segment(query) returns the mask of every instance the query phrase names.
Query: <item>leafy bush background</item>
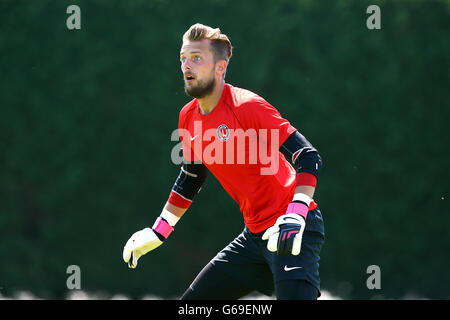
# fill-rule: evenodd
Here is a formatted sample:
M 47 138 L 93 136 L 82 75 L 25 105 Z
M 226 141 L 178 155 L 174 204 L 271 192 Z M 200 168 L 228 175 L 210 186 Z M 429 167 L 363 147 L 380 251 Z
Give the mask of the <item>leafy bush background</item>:
M 131 272 L 122 261 L 122 247 L 133 232 L 152 224 L 163 206 L 179 170 L 170 160 L 170 152 L 176 143 L 169 136 L 176 127 L 180 108 L 189 100 L 184 93 L 178 57 L 183 32 L 196 21 L 221 28 L 230 38 L 235 49 L 227 74 L 228 83 L 247 88 L 265 97 L 318 148 L 325 162 L 315 197 L 324 215 L 327 238 L 322 251 L 321 274 L 323 288 L 347 299 L 400 298 L 410 293 L 435 299 L 449 298 L 450 232 L 448 144 L 450 23 L 448 1 L 227 1 L 99 1 L 0 0 L 0 76 L 0 233 L 0 288 L 2 295 L 27 289 L 44 298 L 62 298 L 66 293 L 67 265 L 76 264 L 82 269 L 82 288 L 87 291 L 120 292 L 137 298 L 150 293 L 169 298 L 181 295 L 203 266 L 244 228 L 239 209 L 212 175 L 166 244 L 141 260 L 138 268 Z M 66 28 L 66 9 L 71 3 L 81 6 L 82 30 L 70 31 Z M 382 290 L 369 291 L 366 286 L 366 268 L 373 263 L 381 267 Z M 373 3 L 381 7 L 382 29 L 371 31 L 366 28 L 366 7 Z

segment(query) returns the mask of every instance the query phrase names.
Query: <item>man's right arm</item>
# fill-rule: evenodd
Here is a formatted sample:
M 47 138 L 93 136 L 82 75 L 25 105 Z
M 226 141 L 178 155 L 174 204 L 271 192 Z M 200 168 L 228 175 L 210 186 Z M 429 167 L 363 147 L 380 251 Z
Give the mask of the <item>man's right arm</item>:
M 208 170 L 204 164 L 200 163 L 194 163 L 184 163 L 180 169 L 180 172 L 173 186 L 168 201 L 164 207 L 179 217 L 186 211 L 181 209 L 187 209 L 190 205 L 195 197 L 201 189 L 208 175 Z M 172 212 L 171 208 L 177 212 Z
M 201 163 L 184 163 L 176 180 L 171 191 L 169 198 L 162 211 L 167 211 L 176 217 L 175 223 L 184 215 L 196 195 L 198 194 L 206 179 L 208 174 L 208 169 Z M 175 224 L 171 224 L 172 228 Z
M 164 207 L 160 215 L 156 220 L 152 228 L 146 228 L 133 234 L 126 244 L 123 251 L 123 258 L 130 268 L 135 268 L 140 257 L 148 252 L 157 248 L 164 242 L 174 229 L 175 225 L 182 216 L 187 210 L 196 195 L 197 195 L 205 181 L 208 174 L 208 169 L 201 163 L 184 163 L 181 168 L 178 176 L 171 191 L 169 198 Z

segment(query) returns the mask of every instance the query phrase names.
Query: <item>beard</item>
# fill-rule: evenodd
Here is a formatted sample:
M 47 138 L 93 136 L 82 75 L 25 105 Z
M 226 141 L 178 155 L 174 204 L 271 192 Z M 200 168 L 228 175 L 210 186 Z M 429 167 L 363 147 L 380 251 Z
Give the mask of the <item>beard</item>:
M 186 94 L 191 97 L 199 99 L 204 97 L 211 93 L 213 91 L 216 82 L 214 77 L 210 78 L 212 79 L 200 81 L 198 79 L 196 85 L 189 85 L 189 86 L 185 83 L 184 89 Z

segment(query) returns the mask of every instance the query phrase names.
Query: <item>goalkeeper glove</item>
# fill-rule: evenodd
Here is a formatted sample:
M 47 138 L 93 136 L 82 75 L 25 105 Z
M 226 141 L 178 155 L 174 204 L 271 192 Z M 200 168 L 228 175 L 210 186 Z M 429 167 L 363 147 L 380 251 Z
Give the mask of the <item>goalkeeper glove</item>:
M 156 220 L 152 228 L 146 228 L 134 233 L 127 242 L 123 250 L 123 260 L 128 264 L 129 268 L 136 268 L 139 258 L 150 251 L 155 249 L 161 245 L 168 237 L 174 229 L 173 227 L 180 218 L 166 210 L 164 210 Z
M 304 194 L 296 194 L 292 203 L 289 204 L 286 213 L 278 218 L 273 226 L 267 229 L 263 235 L 261 240 L 268 240 L 267 247 L 269 251 L 274 252 L 281 256 L 290 254 L 298 256 L 301 250 L 302 237 L 306 224 L 306 219 L 311 199 L 310 197 Z

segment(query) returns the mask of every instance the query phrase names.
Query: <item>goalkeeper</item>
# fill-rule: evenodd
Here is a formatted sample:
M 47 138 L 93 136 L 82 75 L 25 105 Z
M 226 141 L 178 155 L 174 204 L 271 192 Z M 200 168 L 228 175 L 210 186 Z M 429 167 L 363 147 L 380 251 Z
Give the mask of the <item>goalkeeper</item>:
M 123 258 L 130 268 L 136 268 L 139 258 L 162 244 L 169 236 L 198 193 L 210 172 L 214 175 L 232 198 L 238 203 L 244 218 L 245 229 L 207 264 L 183 294 L 182 299 L 238 299 L 256 290 L 270 296 L 274 293 L 277 299 L 316 299 L 320 296 L 319 257 L 324 240 L 324 227 L 321 213 L 313 198 L 322 161 L 316 149 L 272 106 L 257 94 L 225 83 L 225 73 L 232 54 L 232 47 L 228 37 L 216 29 L 200 24 L 195 24 L 184 34 L 180 55 L 180 60 L 186 95 L 195 98 L 185 105 L 180 112 L 178 125 L 185 159 L 167 202 L 151 228 L 146 228 L 133 234 L 124 247 Z M 260 154 L 255 162 L 253 144 L 270 151 L 270 167 Z M 233 144 L 239 139 L 238 132 L 245 132 L 249 142 L 242 148 Z M 212 146 L 223 146 L 223 154 L 216 152 L 212 160 L 210 151 Z M 265 136 L 259 132 L 268 132 Z

